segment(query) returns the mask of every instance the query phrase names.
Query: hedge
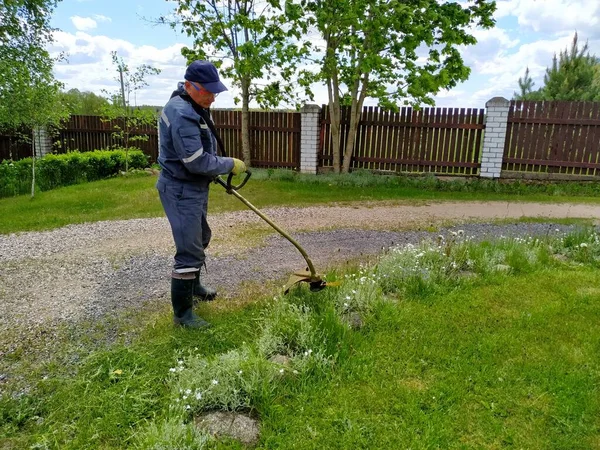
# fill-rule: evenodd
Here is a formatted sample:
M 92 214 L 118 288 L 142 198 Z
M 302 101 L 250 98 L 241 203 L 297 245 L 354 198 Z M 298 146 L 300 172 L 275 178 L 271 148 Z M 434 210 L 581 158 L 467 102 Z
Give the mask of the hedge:
M 111 177 L 125 170 L 126 150 L 119 149 L 117 150 L 98 150 L 90 152 L 72 152 L 57 155 L 49 154 L 36 160 L 36 190 L 45 191 L 59 187 Z M 32 158 L 27 158 L 17 161 L 5 160 L 0 163 L 0 198 L 25 194 L 31 192 L 32 166 Z M 141 150 L 132 149 L 128 150 L 128 169 L 142 169 L 149 166 L 149 158 Z

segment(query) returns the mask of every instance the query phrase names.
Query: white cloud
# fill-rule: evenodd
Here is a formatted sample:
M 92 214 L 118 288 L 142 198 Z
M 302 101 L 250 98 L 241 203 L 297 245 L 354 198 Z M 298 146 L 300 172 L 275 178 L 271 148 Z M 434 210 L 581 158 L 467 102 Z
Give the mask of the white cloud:
M 80 31 L 85 31 L 97 28 L 97 22 L 93 19 L 88 17 L 72 16 L 71 20 L 76 29 Z
M 111 18 L 100 14 L 97 14 L 93 16 L 95 20 L 101 22 L 112 22 L 112 20 Z
M 176 44 L 161 48 L 146 45 L 138 46 L 130 42 L 120 39 L 114 39 L 103 35 L 96 36 L 80 31 L 73 34 L 57 30 L 54 34 L 54 43 L 49 49 L 51 55 L 57 55 L 62 52 L 67 55 L 67 61 L 56 65 L 55 70 L 56 78 L 66 84 L 66 89 L 75 88 L 94 92 L 101 95 L 103 91 L 116 92 L 119 86 L 115 78 L 116 74 L 111 60 L 111 51 L 115 51 L 122 57 L 130 68 L 134 69 L 143 63 L 162 70 L 160 75 L 146 78 L 149 86 L 138 92 L 136 99 L 130 98 L 140 104 L 163 105 L 168 99 L 171 93 L 177 87 L 177 82 L 182 80 L 186 65 L 186 60 L 181 54 L 182 44 Z M 219 97 L 219 105 L 224 106 L 234 106 L 231 96 L 225 93 Z
M 503 0 L 497 2 L 498 9 L 496 13 L 497 18 L 512 16 L 516 17 L 520 26 L 537 32 L 555 35 L 571 34 L 577 30 L 589 35 L 593 38 L 600 37 L 600 2 L 595 0 Z

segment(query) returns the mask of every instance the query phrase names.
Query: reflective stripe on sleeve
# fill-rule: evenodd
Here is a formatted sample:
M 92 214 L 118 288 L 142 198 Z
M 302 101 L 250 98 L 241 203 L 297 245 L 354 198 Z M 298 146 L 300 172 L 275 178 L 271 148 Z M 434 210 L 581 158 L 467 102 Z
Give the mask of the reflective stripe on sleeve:
M 194 154 L 187 158 L 182 159 L 183 162 L 187 164 L 192 162 L 199 157 L 203 153 L 203 149 L 201 148 L 194 153 Z
M 168 128 L 169 126 L 170 128 L 170 123 L 166 115 L 163 110 L 161 115 L 161 119 L 164 121 Z
M 209 128 L 207 124 L 200 123 L 200 128 L 203 129 L 207 129 Z

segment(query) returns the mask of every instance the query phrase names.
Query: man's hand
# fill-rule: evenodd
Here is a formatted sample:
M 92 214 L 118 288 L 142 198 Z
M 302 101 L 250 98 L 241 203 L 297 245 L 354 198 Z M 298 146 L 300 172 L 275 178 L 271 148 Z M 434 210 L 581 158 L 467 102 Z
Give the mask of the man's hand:
M 234 158 L 230 158 L 233 160 L 234 164 L 233 169 L 230 171 L 235 175 L 237 175 L 245 172 L 246 170 L 246 166 L 244 162 L 242 160 Z

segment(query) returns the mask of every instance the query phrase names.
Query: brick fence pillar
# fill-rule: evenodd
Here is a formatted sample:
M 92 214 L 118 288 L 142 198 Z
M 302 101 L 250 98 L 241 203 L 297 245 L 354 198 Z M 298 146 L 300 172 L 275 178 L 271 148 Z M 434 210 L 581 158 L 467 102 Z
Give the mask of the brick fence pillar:
M 480 176 L 490 178 L 500 178 L 507 130 L 507 125 L 510 102 L 504 98 L 500 97 L 495 97 L 486 102 L 486 124 L 482 154 Z
M 312 104 L 306 104 L 301 110 L 301 138 L 300 161 L 300 171 L 303 173 L 317 174 L 318 162 L 318 143 L 320 128 L 319 118 L 321 110 L 319 106 Z
M 50 135 L 45 127 L 35 127 L 32 133 L 32 137 L 36 151 L 36 157 L 43 157 L 48 153 L 52 153 L 52 140 Z

